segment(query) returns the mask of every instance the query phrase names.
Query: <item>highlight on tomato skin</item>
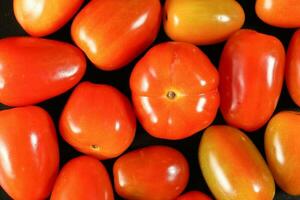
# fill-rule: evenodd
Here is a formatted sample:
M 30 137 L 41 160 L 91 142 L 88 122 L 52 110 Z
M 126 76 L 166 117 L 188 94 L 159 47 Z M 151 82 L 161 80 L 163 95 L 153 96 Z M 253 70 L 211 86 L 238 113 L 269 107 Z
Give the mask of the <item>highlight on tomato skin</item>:
M 271 171 L 277 184 L 282 190 L 291 195 L 300 195 L 300 174 L 299 170 L 300 162 L 300 148 L 299 150 L 300 142 L 299 134 L 300 126 L 300 113 L 292 111 L 282 111 L 272 117 L 267 126 L 265 133 L 265 150 L 268 163 Z
M 133 200 L 152 200 L 156 199 L 173 200 L 184 190 L 188 182 L 189 176 L 189 166 L 187 160 L 180 152 L 173 148 L 165 146 L 149 146 L 143 148 L 137 149 L 129 152 L 123 155 L 116 160 L 113 167 L 114 184 L 116 192 L 123 198 Z
M 266 163 L 257 148 L 245 134 L 237 129 L 229 126 L 214 125 L 206 129 L 201 139 L 199 147 L 199 162 L 204 177 L 211 191 L 216 199 L 235 199 L 252 200 L 257 199 L 272 200 L 275 193 L 275 184 L 271 173 Z
M 176 198 L 176 200 L 212 200 L 212 198 L 211 198 L 205 194 L 199 191 L 191 191 L 189 192 L 188 192 Z

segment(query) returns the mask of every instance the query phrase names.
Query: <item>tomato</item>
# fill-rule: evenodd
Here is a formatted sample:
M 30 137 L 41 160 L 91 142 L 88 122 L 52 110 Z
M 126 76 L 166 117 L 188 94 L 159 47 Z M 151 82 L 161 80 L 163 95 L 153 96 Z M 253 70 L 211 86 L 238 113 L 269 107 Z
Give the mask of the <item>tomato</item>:
M 132 108 L 127 98 L 116 89 L 107 85 L 94 84 L 89 82 L 83 82 L 78 85 L 73 92 L 66 105 L 61 116 L 59 125 L 62 137 L 72 146 L 79 151 L 96 157 L 100 159 L 105 159 L 117 157 L 129 147 L 134 138 L 136 127 L 136 119 Z
M 300 195 L 300 174 L 299 170 L 300 162 L 300 148 L 299 150 L 300 142 L 299 134 L 300 126 L 300 112 L 294 112 L 284 111 L 275 115 L 270 121 L 267 127 L 265 135 L 265 149 L 267 160 L 276 182 L 280 187 L 284 191 L 292 195 Z
M 64 200 L 68 199 L 77 200 L 91 200 L 95 199 L 106 200 L 112 200 L 114 199 L 112 187 L 108 174 L 103 164 L 96 159 L 91 157 L 85 156 L 81 156 L 71 160 L 63 167 L 56 180 L 53 191 L 51 196 L 51 200 Z
M 283 28 L 293 28 L 300 27 L 300 11 L 299 13 L 300 7 L 299 0 L 256 0 L 256 4 L 255 7 L 256 13 L 261 20 L 270 25 Z
M 0 111 L 0 183 L 2 188 L 14 199 L 28 199 L 32 200 L 41 199 L 46 199 L 50 193 L 58 171 L 59 163 L 59 152 L 55 128 L 51 118 L 46 111 L 38 107 L 30 106 Z
M 114 183 L 116 192 L 123 198 L 133 200 L 172 200 L 178 196 L 183 191 L 187 184 L 189 176 L 189 166 L 184 156 L 178 151 L 172 148 L 165 146 L 150 146 L 132 151 L 123 155 L 116 160 L 113 167 Z
M 130 84 L 134 106 L 139 120 L 143 126 L 152 136 L 167 139 L 180 139 L 188 137 L 205 128 L 214 120 L 219 105 L 218 80 L 218 75 L 217 71 L 205 54 L 195 46 L 191 44 L 178 42 L 168 42 L 157 45 L 149 50 L 143 58 L 138 62 L 134 68 L 130 78 Z
M 14 13 L 17 20 L 24 29 L 28 33 L 33 36 L 45 36 L 55 32 L 68 22 L 77 11 L 80 7 L 83 4 L 84 0 L 72 0 L 72 2 L 67 1 L 55 0 L 14 0 Z
M 281 92 L 284 75 L 284 69 L 285 55 L 284 48 L 280 41 L 275 37 L 250 30 L 241 30 L 231 37 L 226 44 L 222 53 L 219 69 L 220 80 L 219 89 L 221 100 L 220 108 L 224 118 L 228 124 L 249 131 L 253 131 L 259 129 L 268 121 L 275 109 Z
M 128 64 L 137 56 L 150 46 L 156 37 L 160 26 L 161 16 L 161 6 L 159 0 L 125 0 L 102 0 L 100 1 L 91 1 L 76 17 L 72 25 L 71 33 L 74 41 L 86 54 L 89 59 L 99 68 L 103 70 L 113 70 L 121 68 Z
M 287 54 L 286 71 L 285 76 L 286 80 L 286 84 L 290 95 L 295 103 L 299 106 L 300 106 L 300 89 L 299 91 L 300 83 L 300 30 L 297 30 L 294 34 L 290 42 Z
M 201 192 L 197 191 L 191 191 L 189 192 L 188 192 L 182 195 L 175 199 L 178 200 L 213 200 L 205 194 Z
M 209 187 L 216 199 L 223 199 L 260 200 L 272 200 L 275 192 L 275 186 L 273 178 L 263 158 L 255 146 L 247 136 L 237 129 L 227 126 L 212 126 L 205 131 L 202 137 L 199 148 L 199 156 L 200 166 L 205 179 Z
M 83 53 L 78 49 L 66 43 L 51 40 L 26 37 L 13 37 L 13 38 L 0 39 L 0 102 L 10 106 L 23 106 L 38 103 L 63 93 L 75 85 L 80 80 L 84 73 L 86 68 L 86 62 Z
M 165 6 L 164 23 L 164 27 L 165 31 L 169 37 L 176 41 L 189 42 L 198 45 L 205 45 L 217 43 L 225 40 L 233 33 L 242 27 L 245 20 L 245 13 L 239 3 L 234 0 L 194 0 L 166 0 Z

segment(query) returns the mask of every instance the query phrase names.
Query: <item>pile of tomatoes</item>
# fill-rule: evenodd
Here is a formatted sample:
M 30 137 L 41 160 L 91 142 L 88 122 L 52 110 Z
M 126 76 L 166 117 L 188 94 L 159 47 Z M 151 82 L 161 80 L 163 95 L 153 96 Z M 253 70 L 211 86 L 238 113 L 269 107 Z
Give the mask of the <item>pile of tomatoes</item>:
M 151 137 L 172 141 L 183 140 L 203 131 L 198 150 L 198 158 L 194 157 L 213 196 L 220 200 L 272 200 L 275 194 L 275 183 L 285 192 L 291 195 L 300 195 L 300 112 L 284 111 L 274 114 L 284 83 L 296 105 L 300 106 L 300 30 L 295 32 L 286 51 L 281 41 L 274 36 L 243 28 L 246 11 L 236 0 L 93 0 L 85 2 L 81 0 L 64 1 L 58 0 L 13 0 L 13 9 L 16 20 L 29 36 L 23 37 L 8 37 L 0 39 L 0 103 L 8 107 L 0 112 L 0 185 L 12 199 L 36 200 L 49 198 L 53 200 L 83 200 L 96 199 L 111 200 L 117 198 L 115 194 L 128 200 L 208 200 L 213 198 L 199 191 L 185 191 L 189 178 L 193 175 L 187 159 L 178 149 L 165 145 L 154 145 L 128 150 L 137 135 L 136 131 L 139 124 Z M 264 23 L 280 28 L 300 28 L 300 2 L 296 0 L 255 0 L 255 13 Z M 91 62 L 99 71 L 108 74 L 132 64 L 129 80 L 119 83 L 130 86 L 131 96 L 127 96 L 111 85 L 95 83 L 83 78 L 87 69 L 87 62 Z M 61 110 L 58 122 L 54 121 L 47 111 L 37 104 L 61 95 L 72 89 L 71 94 Z M 198 46 L 215 44 L 225 42 L 218 67 L 207 56 Z M 58 141 L 60 137 L 70 146 L 83 154 L 70 160 L 61 167 L 60 160 L 61 154 Z M 264 138 L 265 158 L 244 132 L 250 133 L 263 128 L 265 133 Z M 73 43 L 42 38 L 58 32 L 67 22 L 71 23 L 70 33 Z M 153 44 L 161 28 L 171 40 Z M 226 123 L 212 126 L 219 109 Z M 113 167 L 107 170 L 102 161 L 115 159 Z

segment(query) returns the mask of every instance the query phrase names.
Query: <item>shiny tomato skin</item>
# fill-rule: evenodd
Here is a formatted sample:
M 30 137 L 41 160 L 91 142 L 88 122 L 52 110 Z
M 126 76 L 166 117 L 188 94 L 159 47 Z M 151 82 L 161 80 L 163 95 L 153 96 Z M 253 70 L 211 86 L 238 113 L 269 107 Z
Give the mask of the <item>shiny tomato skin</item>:
M 46 36 L 55 32 L 68 22 L 72 17 L 79 9 L 82 4 L 83 4 L 84 0 L 72 0 L 71 2 L 67 1 L 57 0 L 14 0 L 13 4 L 14 6 L 14 13 L 17 20 L 26 32 L 33 36 L 38 37 Z
M 218 75 L 217 71 L 205 54 L 195 46 L 191 44 L 179 42 L 166 42 L 155 46 L 147 52 L 145 56 L 137 63 L 132 72 L 130 79 L 130 86 L 132 93 L 132 98 L 139 121 L 149 134 L 155 137 L 174 140 L 188 137 L 205 128 L 214 120 L 219 104 L 218 81 Z
M 187 42 L 199 45 L 205 45 L 217 43 L 225 40 L 234 32 L 241 28 L 245 20 L 245 14 L 243 9 L 237 1 L 233 0 L 193 0 L 166 0 L 165 4 L 164 23 L 164 30 L 169 37 L 176 41 Z
M 233 200 L 237 199 L 250 200 L 258 199 L 265 200 L 272 200 L 275 193 L 275 184 L 272 175 L 267 166 L 263 158 L 256 147 L 248 137 L 240 131 L 238 129 L 227 126 L 210 126 L 204 133 L 201 140 L 199 148 L 199 159 L 202 172 L 207 183 L 215 198 L 225 200 Z
M 35 200 L 46 199 L 50 193 L 56 177 L 57 175 L 59 164 L 59 152 L 57 138 L 55 128 L 51 118 L 46 111 L 41 108 L 34 106 L 29 106 L 0 111 L 0 186 L 14 199 L 26 199 Z
M 267 127 L 265 134 L 265 150 L 268 163 L 275 180 L 279 187 L 283 190 L 289 194 L 294 195 L 300 195 L 300 174 L 299 170 L 300 162 L 300 148 L 299 150 L 300 142 L 299 134 L 300 126 L 300 112 L 282 111 L 274 116 L 270 121 Z
M 212 198 L 211 198 L 205 194 L 201 192 L 197 191 L 192 191 L 188 192 L 176 198 L 176 200 L 212 200 Z
M 51 200 L 68 200 L 66 199 L 75 200 L 112 200 L 114 199 L 112 187 L 109 176 L 103 164 L 95 158 L 87 156 L 80 156 L 71 160 L 66 164 L 64 166 L 60 172 L 56 180 L 51 196 Z
M 228 124 L 249 131 L 253 131 L 262 127 L 269 119 L 276 108 L 283 84 L 285 55 L 284 47 L 278 39 L 272 36 L 256 32 L 252 30 L 240 30 L 228 40 L 222 52 L 219 68 L 220 82 L 219 89 L 221 100 L 220 108 L 224 118 Z
M 82 9 L 73 22 L 71 30 L 72 37 L 75 42 L 86 54 L 89 59 L 100 69 L 108 71 L 118 69 L 128 64 L 136 57 L 149 47 L 156 37 L 161 23 L 161 6 L 159 0 L 126 0 L 128 1 L 120 0 L 103 0 L 99 1 L 91 1 Z
M 256 0 L 255 10 L 257 15 L 261 20 L 270 25 L 283 28 L 295 28 L 300 27 L 300 5 L 298 0 Z
M 113 168 L 114 182 L 116 192 L 123 198 L 133 200 L 172 200 L 178 196 L 183 191 L 187 184 L 189 176 L 189 167 L 187 161 L 183 155 L 175 149 L 165 146 L 150 146 L 138 149 L 125 154 L 118 158 L 114 164 Z
M 66 91 L 75 85 L 82 77 L 85 72 L 86 67 L 86 63 L 84 55 L 80 50 L 69 44 L 57 41 L 45 39 L 26 37 L 13 37 L 0 40 L 0 64 L 1 68 L 0 73 L 0 102 L 10 106 L 22 106 L 35 104 L 56 96 Z
M 95 156 L 99 159 L 107 159 L 119 156 L 122 153 L 128 148 L 134 139 L 136 127 L 136 119 L 130 103 L 126 96 L 111 86 L 86 82 L 82 82 L 76 87 L 65 106 L 61 116 L 59 126 L 62 137 L 72 146 L 79 151 L 89 155 Z

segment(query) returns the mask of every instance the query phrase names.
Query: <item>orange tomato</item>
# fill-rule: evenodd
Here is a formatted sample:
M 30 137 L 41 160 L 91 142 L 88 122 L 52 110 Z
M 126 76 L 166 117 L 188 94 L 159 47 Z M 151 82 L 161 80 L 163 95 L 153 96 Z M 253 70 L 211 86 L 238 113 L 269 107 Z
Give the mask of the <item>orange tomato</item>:
M 30 35 L 39 37 L 48 35 L 55 32 L 68 22 L 72 17 L 79 9 L 82 4 L 83 4 L 84 0 L 72 0 L 71 2 L 67 1 L 57 0 L 14 0 L 14 13 L 17 20 L 27 33 L 31 34 Z
M 214 120 L 219 105 L 218 80 L 218 75 L 217 71 L 205 54 L 195 46 L 191 44 L 178 42 L 168 42 L 157 45 L 149 50 L 143 58 L 138 62 L 134 68 L 130 78 L 130 86 L 132 93 L 132 97 L 136 112 L 139 120 L 143 126 L 152 136 L 167 139 L 180 139 L 188 137 L 205 128 Z
M 161 18 L 161 6 L 159 0 L 113 0 L 102 0 L 100 1 L 91 1 L 76 17 L 72 25 L 71 33 L 74 41 L 86 54 L 89 59 L 99 68 L 103 70 L 113 70 L 121 68 L 128 64 L 137 56 L 150 46 L 156 37 L 159 29 Z
M 55 128 L 51 119 L 47 112 L 38 107 L 30 106 L 0 111 L 0 183 L 2 188 L 14 199 L 26 199 L 31 200 L 42 199 L 46 199 L 50 193 L 58 171 L 59 163 L 59 152 Z
M 240 30 L 228 40 L 223 50 L 219 68 L 220 80 L 219 89 L 221 100 L 220 108 L 224 118 L 228 124 L 249 131 L 253 131 L 259 129 L 268 121 L 275 109 L 281 92 L 284 75 L 285 53 L 284 48 L 280 41 L 275 37 L 250 30 Z
M 189 192 L 188 192 L 182 195 L 175 199 L 178 200 L 213 200 L 205 194 L 201 192 L 197 191 L 191 191 Z
M 118 158 L 113 167 L 114 183 L 116 192 L 123 198 L 133 200 L 172 200 L 178 196 L 183 191 L 187 184 L 189 176 L 189 166 L 184 156 L 176 150 L 172 148 L 164 146 L 150 146 L 136 150 L 135 150 L 125 154 Z
M 68 101 L 61 115 L 59 126 L 62 137 L 71 145 L 79 151 L 96 157 L 100 159 L 106 159 L 116 157 L 126 150 L 132 142 L 135 134 L 136 124 L 135 116 L 130 103 L 127 98 L 116 89 L 107 85 L 94 84 L 89 82 L 83 82 L 76 87 Z
M 202 137 L 199 148 L 199 159 L 202 172 L 209 187 L 216 199 L 221 199 L 258 200 L 272 200 L 275 193 L 275 186 L 273 178 L 263 158 L 255 146 L 247 136 L 237 129 L 227 126 L 212 126 L 205 131 Z
M 59 174 L 56 180 L 51 196 L 51 200 L 68 200 L 66 199 L 75 200 L 90 200 L 94 199 L 103 200 L 112 200 L 114 199 L 112 187 L 108 174 L 103 164 L 96 159 L 91 157 L 85 156 L 80 156 L 69 161 L 62 169 Z
M 217 43 L 225 40 L 233 33 L 242 27 L 245 20 L 245 13 L 239 3 L 234 0 L 183 0 L 166 0 L 165 6 L 164 23 L 164 27 L 165 31 L 169 37 L 176 41 L 189 42 L 198 45 L 205 45 Z
M 283 28 L 293 28 L 300 27 L 300 7 L 299 0 L 256 0 L 255 10 L 256 10 L 257 15 L 261 20 L 270 25 Z
M 284 191 L 292 195 L 300 195 L 300 174 L 299 170 L 300 162 L 300 148 L 299 150 L 300 142 L 299 134 L 300 126 L 300 112 L 291 112 L 285 111 L 277 114 L 271 119 L 267 127 L 265 135 L 265 149 L 267 160 L 276 182 L 280 187 Z

